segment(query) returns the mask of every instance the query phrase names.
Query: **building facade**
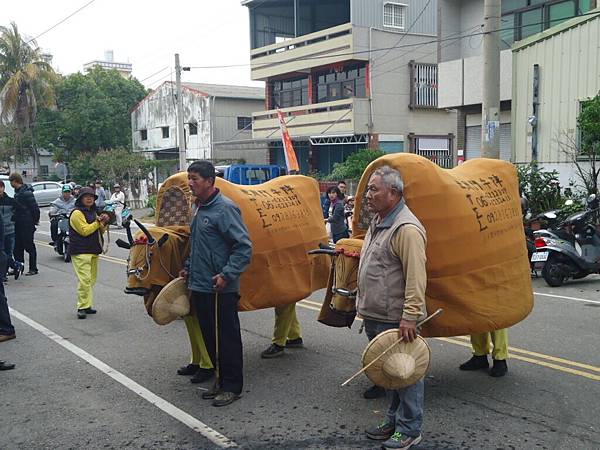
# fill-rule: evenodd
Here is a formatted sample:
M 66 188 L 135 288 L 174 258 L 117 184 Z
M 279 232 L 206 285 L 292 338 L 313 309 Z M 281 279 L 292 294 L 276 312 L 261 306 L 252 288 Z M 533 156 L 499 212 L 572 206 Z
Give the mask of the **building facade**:
M 512 112 L 514 159 L 516 163 L 528 163 L 536 159 L 545 169 L 559 171 L 561 185 L 566 186 L 569 182 L 577 180 L 576 168 L 573 163 L 573 148 L 579 146 L 581 137 L 577 119 L 587 100 L 600 94 L 600 8 L 597 14 L 575 18 L 522 41 L 513 47 L 513 92 L 514 96 Z M 579 163 L 585 165 L 585 159 L 580 159 Z
M 187 160 L 209 159 L 218 162 L 242 160 L 251 163 L 265 163 L 267 159 L 267 143 L 253 141 L 251 127 L 252 113 L 264 106 L 264 89 L 260 88 L 183 82 L 182 91 L 184 118 L 184 132 Z M 131 114 L 132 132 L 132 147 L 134 151 L 143 152 L 151 159 L 177 160 L 179 149 L 177 130 L 176 97 L 175 83 L 168 81 L 163 83 L 134 107 Z
M 484 0 L 438 0 L 439 38 L 439 108 L 457 110 L 457 151 L 465 160 L 481 156 L 481 119 L 483 76 L 483 8 Z M 596 5 L 596 0 L 503 0 L 501 21 L 500 106 L 500 158 L 507 160 L 514 160 L 513 149 L 511 109 L 513 97 L 512 89 L 513 61 L 511 49 L 513 44 L 551 27 L 556 26 L 573 17 L 589 12 Z
M 277 111 L 281 110 L 294 144 L 303 173 L 313 172 L 330 173 L 335 163 L 343 162 L 352 153 L 362 148 L 380 149 L 386 152 L 415 152 L 431 158 L 443 166 L 452 167 L 455 161 L 454 147 L 456 124 L 456 113 L 438 109 L 437 36 L 437 0 L 428 3 L 417 0 L 392 1 L 382 0 L 246 0 L 241 3 L 249 8 L 251 79 L 265 81 L 265 105 L 253 113 L 253 137 L 268 143 L 270 161 L 282 165 L 284 160 Z
M 107 50 L 103 60 L 95 60 L 84 64 L 83 68 L 85 73 L 89 72 L 92 68 L 97 66 L 102 68 L 106 70 L 115 70 L 125 78 L 131 78 L 132 68 L 132 63 L 116 62 L 114 60 L 114 52 L 111 50 Z

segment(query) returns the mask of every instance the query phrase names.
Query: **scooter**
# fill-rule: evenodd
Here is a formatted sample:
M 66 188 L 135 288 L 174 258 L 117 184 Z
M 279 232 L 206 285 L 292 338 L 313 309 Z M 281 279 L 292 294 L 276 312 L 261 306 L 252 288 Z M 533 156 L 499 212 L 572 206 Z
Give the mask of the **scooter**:
M 116 225 L 116 208 L 121 204 L 123 208 L 121 212 L 122 224 L 123 228 L 129 226 L 133 216 L 130 210 L 125 203 L 115 200 L 110 200 L 106 202 L 102 212 L 108 213 L 110 217 L 110 225 Z
M 593 193 L 588 199 L 588 205 L 586 210 L 574 214 L 566 218 L 560 225 L 557 230 L 542 230 L 534 232 L 536 252 L 532 255 L 530 260 L 534 264 L 535 270 L 541 270 L 542 276 L 548 285 L 552 287 L 559 287 L 569 278 L 580 279 L 594 273 L 600 273 L 600 233 L 597 228 L 597 220 L 591 220 L 599 213 L 598 200 Z
M 67 263 L 71 261 L 71 256 L 69 252 L 69 215 L 63 213 L 51 217 L 51 220 L 58 220 L 58 234 L 56 239 L 54 242 L 54 251 L 58 254 L 63 257 L 63 261 Z

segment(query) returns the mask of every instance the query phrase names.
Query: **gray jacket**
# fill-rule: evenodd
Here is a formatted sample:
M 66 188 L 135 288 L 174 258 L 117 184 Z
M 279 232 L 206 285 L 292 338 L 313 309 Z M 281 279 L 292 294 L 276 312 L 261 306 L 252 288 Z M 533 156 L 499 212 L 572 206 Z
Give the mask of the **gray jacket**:
M 240 286 L 239 278 L 246 267 L 250 262 L 252 254 L 252 244 L 250 240 L 248 231 L 242 219 L 240 210 L 230 199 L 218 192 L 215 196 L 206 203 L 199 206 L 191 224 L 191 243 L 190 256 L 185 266 L 188 272 L 188 286 L 190 290 L 203 293 L 213 293 L 213 276 L 221 274 L 228 284 L 222 292 L 227 293 L 239 292 Z
M 76 198 L 73 196 L 70 197 L 69 201 L 65 201 L 61 195 L 55 200 L 50 204 L 50 208 L 49 215 L 55 215 L 64 214 L 68 215 L 72 212 L 75 207 Z
M 15 200 L 11 197 L 4 193 L 0 198 L 0 216 L 2 220 L 3 226 L 3 231 L 4 235 L 9 235 L 15 233 L 14 222 L 14 218 Z
M 331 231 L 332 237 L 339 235 L 347 231 L 347 226 L 345 218 L 345 212 L 344 203 L 342 200 L 338 200 L 333 206 L 330 206 L 331 211 L 327 220 L 331 225 Z

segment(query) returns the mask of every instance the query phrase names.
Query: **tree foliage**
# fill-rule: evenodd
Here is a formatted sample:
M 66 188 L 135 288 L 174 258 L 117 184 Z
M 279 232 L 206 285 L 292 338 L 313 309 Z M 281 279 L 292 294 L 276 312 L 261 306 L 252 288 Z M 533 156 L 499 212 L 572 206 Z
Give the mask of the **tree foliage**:
M 561 149 L 573 163 L 576 169 L 580 184 L 586 191 L 587 195 L 599 193 L 598 189 L 599 185 L 600 171 L 600 94 L 591 99 L 583 102 L 581 112 L 577 120 L 580 133 L 579 139 L 567 133 L 562 132 L 558 139 L 558 143 Z
M 328 179 L 333 180 L 359 180 L 366 168 L 371 162 L 385 154 L 384 152 L 377 150 L 362 149 L 352 154 L 342 163 L 335 163 L 332 171 Z
M 106 70 L 96 67 L 86 74 L 76 73 L 63 78 L 56 88 L 58 111 L 43 110 L 40 114 L 39 138 L 45 147 L 55 150 L 55 159 L 66 158 L 65 154 L 76 155 L 84 151 L 94 151 L 117 148 L 131 148 L 131 124 L 130 109 L 145 96 L 147 92 L 143 85 L 134 79 L 125 79 L 115 70 Z
M 24 137 L 27 137 L 30 145 L 29 151 L 33 154 L 36 162 L 39 161 L 34 131 L 39 107 L 50 109 L 55 108 L 55 98 L 54 85 L 58 76 L 44 59 L 41 51 L 34 40 L 25 41 L 19 32 L 17 25 L 13 22 L 9 27 L 0 26 L 0 123 L 7 126 L 12 138 L 4 141 L 10 143 L 22 153 L 24 142 Z M 24 155 L 14 154 L 12 159 L 18 159 Z
M 559 173 L 556 170 L 548 171 L 542 169 L 534 162 L 527 165 L 521 165 L 517 167 L 519 180 L 519 185 L 520 191 L 524 194 L 528 201 L 529 208 L 532 214 L 535 215 L 548 211 L 561 208 L 564 203 L 558 182 Z

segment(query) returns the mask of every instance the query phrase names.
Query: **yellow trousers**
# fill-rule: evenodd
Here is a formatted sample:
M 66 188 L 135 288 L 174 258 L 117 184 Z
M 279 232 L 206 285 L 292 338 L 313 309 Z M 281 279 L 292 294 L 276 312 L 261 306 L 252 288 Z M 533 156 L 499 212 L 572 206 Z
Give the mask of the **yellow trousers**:
M 474 335 L 471 335 L 471 342 L 473 349 L 474 356 L 482 356 L 490 353 L 490 340 L 493 345 L 493 349 L 491 351 L 493 359 L 498 360 L 504 360 L 508 359 L 508 334 L 507 329 L 498 330 Z
M 93 305 L 93 288 L 97 279 L 98 262 L 99 258 L 98 255 L 92 254 L 81 254 L 72 256 L 72 266 L 78 278 L 77 295 L 77 310 L 91 308 Z
M 213 365 L 207 350 L 197 318 L 195 315 L 186 315 L 184 320 L 188 334 L 191 347 L 191 364 L 199 365 L 201 368 L 208 369 L 212 369 Z
M 300 324 L 297 318 L 295 306 L 295 302 L 291 304 L 283 306 L 275 307 L 275 320 L 274 333 L 272 342 L 277 345 L 283 347 L 286 345 L 286 341 L 301 338 L 301 331 Z

